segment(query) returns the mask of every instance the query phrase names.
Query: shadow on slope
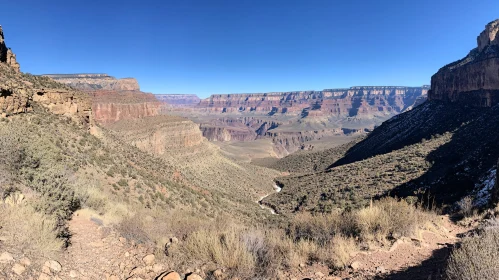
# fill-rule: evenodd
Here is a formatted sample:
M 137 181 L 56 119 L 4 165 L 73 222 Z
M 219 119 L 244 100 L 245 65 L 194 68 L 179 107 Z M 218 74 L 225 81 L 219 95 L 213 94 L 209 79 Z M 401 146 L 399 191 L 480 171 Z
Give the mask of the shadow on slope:
M 444 276 L 443 271 L 445 267 L 447 258 L 450 253 L 451 249 L 447 247 L 445 247 L 433 251 L 433 253 L 431 257 L 424 261 L 418 266 L 410 267 L 402 271 L 395 272 L 387 276 L 380 277 L 375 279 L 406 280 L 436 280 L 445 279 Z
M 473 114 L 460 126 L 455 130 L 450 142 L 449 141 L 427 155 L 426 160 L 432 164 L 431 168 L 420 177 L 397 187 L 390 194 L 402 197 L 413 195 L 414 191 L 421 187 L 427 188 L 430 194 L 435 197 L 436 203 L 453 203 L 469 193 L 474 189 L 475 185 L 485 173 L 495 166 L 499 153 L 499 130 L 495 129 L 499 124 L 499 105 L 491 108 L 481 108 L 482 113 L 479 115 Z M 441 119 L 443 122 L 452 123 L 452 120 Z
M 435 101 L 428 101 L 412 110 L 394 117 L 384 122 L 381 126 L 377 128 L 365 139 L 350 149 L 345 156 L 332 164 L 329 168 L 351 163 L 382 154 L 385 154 L 422 141 L 424 139 L 428 139 L 434 135 L 456 130 L 465 123 L 475 119 L 486 109 L 482 108 L 465 107 L 454 104 L 445 104 Z

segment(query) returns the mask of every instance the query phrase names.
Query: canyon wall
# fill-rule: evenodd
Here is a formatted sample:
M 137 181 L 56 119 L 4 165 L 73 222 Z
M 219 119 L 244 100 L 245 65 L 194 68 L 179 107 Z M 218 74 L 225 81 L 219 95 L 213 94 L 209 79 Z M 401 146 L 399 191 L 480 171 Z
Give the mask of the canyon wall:
M 187 119 L 179 117 L 169 116 L 153 116 L 145 118 L 139 118 L 123 119 L 107 126 L 113 131 L 118 132 L 125 141 L 139 148 L 152 154 L 161 156 L 170 153 L 179 152 L 185 148 L 192 148 L 201 144 L 204 139 L 198 125 Z
M 200 99 L 197 95 L 193 94 L 155 94 L 155 96 L 159 101 L 164 102 L 172 106 L 190 106 L 199 104 L 200 100 Z
M 479 107 L 490 107 L 499 103 L 499 19 L 488 24 L 483 32 L 478 36 L 477 41 L 478 46 L 473 50 L 464 58 L 441 68 L 432 78 L 431 85 L 431 90 L 428 97 L 431 100 L 440 100 L 446 102 L 460 102 Z
M 50 78 L 60 83 L 65 84 L 70 86 L 84 91 L 101 90 L 128 91 L 126 90 L 135 91 L 139 91 L 140 89 L 139 85 L 136 79 L 132 78 L 127 78 L 117 79 L 113 77 L 106 74 L 46 74 L 45 76 Z
M 427 94 L 429 86 L 421 87 L 352 87 L 348 89 L 326 89 L 322 91 L 308 91 L 250 94 L 231 94 L 213 95 L 206 99 L 201 100 L 196 109 L 199 111 L 221 113 L 241 113 L 248 112 L 272 114 L 287 114 L 298 115 L 303 114 L 317 116 L 329 116 L 348 117 L 371 118 L 375 116 L 400 113 L 413 104 L 419 98 Z
M 152 94 L 145 93 L 138 91 L 96 91 L 89 93 L 92 97 L 92 109 L 95 121 L 102 124 L 107 124 L 123 120 L 148 117 L 159 115 L 160 109 L 162 105 Z
M 16 56 L 12 51 L 10 48 L 7 48 L 4 37 L 4 35 L 2 27 L 0 25 L 0 62 L 8 65 L 14 69 L 14 71 L 18 72 L 19 74 L 20 70 L 20 66 L 18 62 L 17 61 Z

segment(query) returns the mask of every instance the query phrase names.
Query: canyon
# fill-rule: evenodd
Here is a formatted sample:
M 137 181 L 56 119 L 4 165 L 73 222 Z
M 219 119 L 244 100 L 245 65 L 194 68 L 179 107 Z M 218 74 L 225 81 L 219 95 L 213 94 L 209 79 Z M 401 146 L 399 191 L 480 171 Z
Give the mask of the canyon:
M 386 120 L 398 114 L 411 109 L 425 101 L 430 87 L 358 86 L 345 89 L 327 89 L 320 91 L 277 92 L 252 94 L 218 94 L 202 100 L 196 105 L 167 105 L 162 109 L 165 113 L 186 117 L 199 124 L 204 137 L 233 154 L 245 153 L 245 148 L 254 150 L 262 142 L 262 149 L 258 154 L 276 157 L 282 157 L 301 150 L 307 151 L 333 147 L 365 134 L 372 130 Z M 165 97 L 156 95 L 159 101 L 164 101 Z M 269 142 L 262 139 L 267 139 L 272 143 L 269 150 Z M 245 160 L 251 160 L 251 155 Z

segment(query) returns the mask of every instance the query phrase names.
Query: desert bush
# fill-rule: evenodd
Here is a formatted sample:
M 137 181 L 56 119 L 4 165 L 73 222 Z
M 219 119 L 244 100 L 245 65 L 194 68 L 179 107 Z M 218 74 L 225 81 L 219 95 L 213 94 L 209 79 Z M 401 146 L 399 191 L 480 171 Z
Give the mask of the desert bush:
M 144 243 L 151 242 L 147 232 L 144 230 L 145 226 L 145 222 L 144 219 L 138 216 L 128 216 L 123 219 L 117 226 L 118 231 L 120 232 L 122 236 L 128 239 L 133 240 L 139 244 Z
M 490 280 L 497 279 L 499 272 L 499 230 L 496 228 L 486 230 L 478 236 L 464 239 L 460 246 L 453 250 L 447 264 L 446 273 L 447 277 L 452 280 L 472 280 L 477 279 Z
M 60 233 L 56 219 L 42 213 L 38 212 L 32 207 L 26 204 L 11 206 L 4 204 L 0 204 L 0 211 L 3 215 L 0 215 L 0 233 L 7 238 L 5 242 L 6 246 L 10 246 L 20 250 L 23 254 L 28 254 L 48 257 L 52 256 L 64 246 L 64 240 L 59 238 Z
M 187 238 L 185 248 L 190 256 L 209 262 L 213 262 L 227 268 L 237 275 L 244 277 L 250 277 L 255 267 L 255 258 L 251 251 L 258 252 L 259 248 L 249 248 L 246 246 L 263 246 L 257 243 L 246 243 L 241 240 L 240 230 L 234 228 L 230 228 L 220 232 L 209 230 L 203 230 L 193 233 Z
M 321 251 L 319 251 L 319 259 L 327 264 L 332 267 L 336 268 L 341 269 L 347 266 L 353 252 L 357 251 L 358 247 L 355 240 L 350 237 L 346 237 L 342 235 L 337 235 L 332 238 L 329 244 L 325 247 L 321 247 Z
M 464 217 L 469 217 L 473 215 L 473 197 L 469 196 L 464 197 L 464 198 L 457 202 L 460 212 Z

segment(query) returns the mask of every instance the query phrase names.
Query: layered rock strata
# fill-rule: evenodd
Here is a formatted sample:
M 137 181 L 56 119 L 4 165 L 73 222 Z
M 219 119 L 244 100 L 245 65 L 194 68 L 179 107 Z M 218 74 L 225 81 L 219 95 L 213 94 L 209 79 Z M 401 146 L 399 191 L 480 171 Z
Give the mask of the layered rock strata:
M 152 94 L 145 93 L 138 91 L 96 91 L 91 93 L 92 97 L 92 109 L 95 121 L 102 124 L 107 124 L 123 120 L 140 118 L 159 115 L 160 109 L 162 105 Z
M 322 91 L 307 91 L 252 94 L 233 94 L 213 95 L 206 99 L 202 100 L 197 108 L 200 111 L 222 113 L 244 113 L 249 112 L 271 114 L 282 114 L 324 116 L 371 118 L 375 116 L 400 113 L 413 104 L 419 98 L 426 95 L 429 87 L 425 86 L 422 87 L 352 87 L 348 89 L 326 89 Z
M 477 38 L 477 48 L 473 49 L 466 57 L 460 60 L 443 67 L 432 77 L 431 86 L 431 90 L 428 97 L 431 100 L 439 100 L 447 102 L 460 102 L 479 107 L 490 107 L 499 103 L 499 19 L 488 24 L 485 29 Z
M 155 94 L 155 96 L 159 101 L 164 102 L 172 106 L 191 106 L 198 105 L 200 101 L 200 99 L 197 95 L 193 94 Z
M 132 78 L 127 78 L 117 79 L 113 77 L 106 74 L 46 74 L 42 76 L 48 77 L 60 83 L 68 85 L 74 88 L 79 89 L 84 91 L 101 90 L 128 91 L 139 91 L 140 89 L 139 85 L 136 79 Z

